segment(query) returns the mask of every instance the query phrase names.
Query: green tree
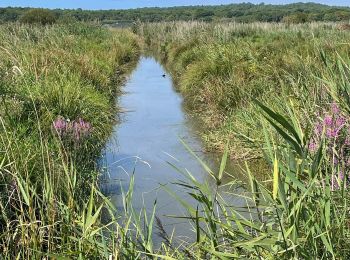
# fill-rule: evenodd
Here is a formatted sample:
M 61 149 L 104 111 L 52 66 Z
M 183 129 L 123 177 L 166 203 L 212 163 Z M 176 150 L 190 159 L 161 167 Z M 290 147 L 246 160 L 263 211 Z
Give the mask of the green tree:
M 282 21 L 286 23 L 298 24 L 299 23 L 304 23 L 308 21 L 308 15 L 302 12 L 298 12 L 294 14 L 293 14 L 283 17 L 283 19 Z
M 44 25 L 53 24 L 57 21 L 57 19 L 56 15 L 52 11 L 45 9 L 32 9 L 28 11 L 20 18 L 20 22 L 24 23 L 35 24 L 40 24 Z

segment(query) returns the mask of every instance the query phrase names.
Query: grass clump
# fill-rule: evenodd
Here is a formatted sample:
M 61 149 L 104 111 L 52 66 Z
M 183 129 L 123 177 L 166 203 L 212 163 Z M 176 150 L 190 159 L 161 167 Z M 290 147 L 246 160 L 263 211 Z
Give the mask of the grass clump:
M 260 182 L 255 176 L 255 170 L 250 168 L 247 162 L 245 171 L 250 180 L 245 184 L 237 182 L 223 183 L 222 179 L 227 158 L 227 149 L 219 170 L 214 171 L 205 166 L 208 175 L 215 180 L 216 186 L 212 187 L 207 182 L 202 183 L 195 179 L 191 173 L 184 173 L 188 180 L 178 184 L 197 202 L 192 206 L 180 200 L 188 214 L 179 217 L 188 219 L 192 224 L 196 238 L 196 242 L 181 249 L 175 259 L 205 259 L 209 258 L 226 259 L 244 258 L 273 259 L 277 258 L 286 259 L 348 259 L 350 253 L 347 247 L 350 241 L 349 211 L 348 200 L 349 171 L 348 167 L 343 168 L 341 163 L 333 163 L 329 159 L 339 155 L 338 147 L 332 143 L 333 136 L 325 134 L 319 140 L 317 150 L 311 148 L 308 130 L 303 129 L 297 116 L 293 111 L 293 104 L 286 104 L 291 111 L 289 119 L 258 102 L 259 112 L 269 123 L 264 126 L 262 130 L 265 136 L 263 153 L 268 164 L 268 182 Z M 232 200 L 238 197 L 246 201 L 242 207 L 232 205 Z M 276 130 L 280 136 L 275 136 L 272 130 Z M 243 184 L 245 193 L 240 188 Z
M 179 199 L 173 191 L 168 190 L 183 206 L 187 213 L 178 217 L 187 219 L 192 225 L 196 241 L 188 244 L 183 243 L 174 250 L 174 246 L 162 253 L 175 259 L 233 259 L 237 258 L 268 259 L 349 259 L 349 251 L 347 247 L 350 241 L 348 194 L 350 180 L 349 163 L 349 81 L 350 63 L 348 42 L 350 35 L 335 24 L 314 24 L 300 25 L 278 24 L 258 24 L 240 25 L 188 23 L 142 24 L 140 34 L 144 35 L 149 47 L 158 54 L 172 74 L 189 107 L 200 115 L 208 127 L 203 132 L 210 147 L 219 147 L 225 151 L 220 169 L 215 172 L 197 158 L 214 182 L 200 182 L 188 171 L 180 172 L 187 177 L 187 182 L 177 182 L 196 202 L 192 205 Z M 250 167 L 247 160 L 244 170 L 249 180 L 246 184 L 237 182 L 223 183 L 228 154 L 245 159 L 260 156 L 266 165 L 264 172 L 264 183 L 258 179 L 259 169 Z M 233 199 L 238 197 L 245 201 L 243 206 L 232 205 Z M 232 146 L 225 146 L 229 138 Z
M 96 160 L 114 124 L 116 108 L 114 100 L 126 73 L 131 69 L 139 54 L 138 39 L 134 34 L 125 30 L 110 31 L 96 25 L 80 24 L 73 24 L 46 26 L 34 26 L 15 24 L 5 24 L 0 26 L 0 76 L 1 80 L 0 109 L 0 172 L 1 180 L 0 251 L 4 259 L 22 258 L 35 259 L 49 257 L 93 258 L 103 256 L 107 258 L 113 248 L 108 242 L 104 242 L 104 226 L 101 221 L 101 211 L 103 206 L 108 204 L 103 196 L 98 192 Z
M 206 126 L 202 135 L 209 149 L 223 150 L 227 139 L 231 140 L 231 157 L 245 159 L 260 157 L 259 147 L 255 147 L 256 141 L 263 141 L 259 123 L 255 118 L 256 106 L 252 100 L 259 99 L 283 114 L 286 112 L 284 105 L 276 100 L 279 95 L 291 97 L 300 106 L 307 105 L 312 114 L 315 109 L 314 105 L 321 103 L 323 83 L 315 79 L 325 74 L 325 70 L 320 53 L 323 49 L 329 56 L 348 55 L 350 47 L 345 43 L 349 41 L 350 35 L 346 30 L 340 30 L 337 24 L 314 23 L 301 25 L 256 23 L 248 24 L 224 23 L 220 24 L 195 22 L 189 23 L 178 23 L 169 23 L 141 24 L 139 34 L 144 36 L 145 40 L 149 47 L 153 51 L 162 59 L 173 76 L 181 93 L 183 94 L 188 107 L 202 118 Z

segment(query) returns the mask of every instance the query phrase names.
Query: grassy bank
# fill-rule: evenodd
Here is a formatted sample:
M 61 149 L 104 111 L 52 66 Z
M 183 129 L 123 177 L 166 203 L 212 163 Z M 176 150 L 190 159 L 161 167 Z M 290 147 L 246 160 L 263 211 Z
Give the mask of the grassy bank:
M 258 143 L 262 141 L 261 120 L 257 120 L 256 107 L 252 100 L 256 98 L 283 113 L 287 112 L 284 103 L 279 101 L 291 96 L 296 107 L 303 107 L 309 115 L 314 115 L 318 105 L 329 102 L 323 95 L 324 83 L 316 78 L 325 75 L 326 71 L 320 52 L 324 51 L 328 57 L 334 57 L 338 54 L 347 57 L 349 50 L 350 31 L 342 29 L 342 25 L 332 24 L 311 24 L 297 25 L 257 23 L 253 24 L 218 24 L 194 23 L 169 23 L 145 24 L 140 27 L 139 32 L 144 38 L 147 45 L 160 56 L 173 76 L 181 93 L 184 97 L 189 109 L 202 118 L 205 126 L 202 136 L 210 150 L 223 150 L 227 140 L 231 140 L 231 153 L 232 157 L 244 159 L 254 158 L 260 156 Z
M 139 29 L 146 43 L 161 57 L 176 81 L 189 109 L 200 115 L 206 127 L 203 136 L 211 148 L 226 151 L 219 169 L 211 169 L 197 158 L 214 182 L 199 182 L 187 171 L 181 172 L 188 182 L 179 181 L 178 185 L 196 201 L 193 206 L 179 198 L 173 191 L 168 190 L 182 205 L 185 213 L 180 220 L 192 223 L 194 242 L 186 242 L 167 233 L 156 215 L 156 207 L 137 212 L 132 208 L 133 176 L 128 190 L 122 195 L 123 209 L 115 209 L 110 201 L 99 192 L 97 182 L 96 159 L 111 130 L 116 110 L 114 99 L 124 75 L 138 56 L 138 39 L 129 31 L 111 31 L 94 26 L 81 24 L 34 27 L 13 24 L 0 26 L 0 89 L 1 93 L 0 118 L 0 254 L 3 259 L 41 259 L 45 258 L 102 259 L 240 259 L 349 259 L 350 227 L 349 216 L 350 114 L 350 58 L 349 33 L 332 24 L 315 24 L 290 26 L 279 24 L 220 25 L 197 23 L 143 24 Z M 228 153 L 234 157 L 249 158 L 263 155 L 266 166 L 267 182 L 259 182 L 255 177 L 257 169 L 245 167 L 249 183 L 223 182 Z M 152 234 L 156 228 L 164 242 L 159 249 L 154 246 Z M 239 196 L 247 202 L 241 207 L 232 206 L 232 196 Z
M 92 203 L 103 199 L 98 199 L 96 177 L 96 159 L 115 122 L 115 96 L 119 91 L 125 76 L 139 57 L 138 38 L 129 31 L 103 29 L 96 25 L 80 24 L 45 26 L 30 26 L 15 24 L 0 25 L 0 170 L 1 182 L 0 209 L 0 248 L 2 259 L 37 259 L 45 257 L 64 256 L 91 258 L 99 256 L 102 251 L 100 212 Z
M 241 194 L 231 187 L 225 196 L 214 191 L 222 190 L 226 154 L 219 170 L 214 170 L 204 167 L 217 184 L 214 190 L 204 183 L 200 183 L 187 173 L 188 182 L 178 184 L 197 201 L 197 208 L 180 201 L 187 211 L 184 217 L 193 224 L 196 241 L 193 245 L 183 247 L 174 253 L 174 259 L 184 258 L 205 259 L 209 258 L 226 259 L 244 258 L 261 259 L 349 259 L 350 227 L 349 223 L 348 188 L 350 182 L 349 163 L 349 111 L 350 33 L 345 26 L 334 24 L 310 24 L 298 25 L 276 24 L 218 24 L 196 23 L 160 23 L 155 24 L 144 24 L 139 27 L 139 34 L 143 36 L 146 44 L 164 63 L 176 82 L 179 90 L 183 95 L 189 111 L 203 120 L 204 129 L 202 135 L 210 149 L 224 150 L 233 157 L 243 159 L 262 157 L 267 166 L 264 171 L 267 181 L 259 182 L 256 178 L 261 169 L 249 168 L 247 162 L 245 171 L 250 182 L 243 184 L 248 192 Z M 231 205 L 230 196 L 240 196 L 247 200 L 247 205 L 241 208 Z M 228 139 L 230 145 L 225 149 Z

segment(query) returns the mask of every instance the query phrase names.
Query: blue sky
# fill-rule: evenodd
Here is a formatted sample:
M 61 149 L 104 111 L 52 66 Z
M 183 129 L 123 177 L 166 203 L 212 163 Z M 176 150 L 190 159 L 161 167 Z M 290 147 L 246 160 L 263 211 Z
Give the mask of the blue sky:
M 67 8 L 98 9 L 119 9 L 143 7 L 147 7 L 158 6 L 162 7 L 167 6 L 196 5 L 208 5 L 219 4 L 238 3 L 244 1 L 234 0 L 97 0 L 99 1 L 93 0 L 0 0 L 0 7 L 14 6 L 29 7 L 62 8 Z M 322 4 L 345 6 L 350 6 L 350 0 L 315 0 L 312 2 L 324 3 Z M 258 3 L 262 2 L 274 4 L 279 4 L 297 2 L 301 2 L 301 0 L 294 1 L 292 0 L 245 0 L 245 2 Z

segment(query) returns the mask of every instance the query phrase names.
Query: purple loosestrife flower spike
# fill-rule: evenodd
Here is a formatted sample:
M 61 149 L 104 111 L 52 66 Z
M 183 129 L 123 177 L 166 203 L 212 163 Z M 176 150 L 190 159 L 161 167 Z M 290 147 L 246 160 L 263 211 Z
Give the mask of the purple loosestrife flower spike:
M 337 128 L 342 128 L 346 123 L 346 118 L 342 116 L 340 116 L 336 119 L 336 123 L 335 124 Z
M 338 114 L 340 111 L 339 107 L 334 101 L 331 106 L 332 113 L 334 114 Z
M 313 134 L 310 139 L 310 142 L 308 147 L 311 154 L 317 150 L 321 141 L 325 143 L 325 155 L 329 162 L 327 167 L 330 167 L 331 183 L 332 190 L 336 190 L 340 188 L 340 184 L 342 181 L 346 181 L 345 185 L 347 185 L 350 180 L 350 171 L 348 170 L 350 166 L 350 118 L 342 111 L 337 103 L 334 102 L 329 105 L 328 109 L 321 109 L 315 113 L 319 119 L 315 123 L 313 130 Z M 325 134 L 325 138 L 323 141 L 323 131 Z
M 327 115 L 324 119 L 324 124 L 327 126 L 332 126 L 333 122 L 333 120 L 331 116 Z
M 63 137 L 67 139 L 72 140 L 75 142 L 80 142 L 82 138 L 86 137 L 90 136 L 89 135 L 92 131 L 92 127 L 90 123 L 85 121 L 81 118 L 77 119 L 79 120 L 70 121 L 67 119 L 57 118 L 53 123 L 53 127 L 56 131 L 60 137 Z
M 317 148 L 317 144 L 313 141 L 309 144 L 309 149 L 311 152 L 315 152 Z
M 57 119 L 53 122 L 53 126 L 55 130 L 60 136 L 63 135 L 66 129 L 66 121 L 63 119 L 59 118 Z
M 323 128 L 323 126 L 320 122 L 316 124 L 314 131 L 316 135 L 316 136 L 320 136 L 322 134 Z

